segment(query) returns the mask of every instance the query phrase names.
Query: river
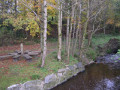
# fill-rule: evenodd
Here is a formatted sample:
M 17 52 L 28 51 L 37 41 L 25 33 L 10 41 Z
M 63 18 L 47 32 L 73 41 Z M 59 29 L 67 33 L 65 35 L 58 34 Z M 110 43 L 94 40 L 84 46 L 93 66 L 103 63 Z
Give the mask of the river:
M 78 74 L 77 76 L 73 77 L 66 82 L 65 82 L 58 86 L 52 89 L 53 90 L 120 90 L 120 63 L 116 61 L 118 59 L 113 59 L 113 62 L 115 63 L 108 63 L 109 62 L 107 61 L 107 63 L 104 62 L 105 63 L 96 63 L 89 65 L 88 64 L 85 68 L 87 69 L 85 71 Z M 110 55 L 109 58 L 113 57 L 113 55 Z M 110 60 L 110 59 L 107 58 L 107 56 L 105 56 L 107 60 Z M 120 61 L 119 58 L 118 61 Z M 115 68 L 116 67 L 118 68 Z

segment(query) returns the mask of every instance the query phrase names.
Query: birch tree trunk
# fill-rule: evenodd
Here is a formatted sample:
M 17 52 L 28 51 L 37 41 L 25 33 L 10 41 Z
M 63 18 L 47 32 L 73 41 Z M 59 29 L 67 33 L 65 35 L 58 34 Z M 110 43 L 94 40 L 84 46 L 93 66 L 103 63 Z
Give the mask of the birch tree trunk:
M 78 37 L 82 37 L 81 36 L 80 33 L 81 35 L 81 6 L 80 8 L 80 13 L 78 14 L 79 16 L 78 25 L 77 26 L 76 35 L 75 39 L 76 37 L 75 42 L 73 48 L 73 54 L 74 56 L 77 46 L 78 38 L 79 38 L 79 43 L 81 41 L 81 38 Z M 81 44 L 78 44 L 78 45 L 79 46 Z
M 61 57 L 62 43 L 62 6 L 60 1 L 58 1 L 59 10 L 58 19 L 58 53 L 57 57 L 59 61 L 61 61 Z
M 74 24 L 73 31 L 72 35 L 73 33 L 72 38 L 72 47 L 71 45 L 72 49 L 72 55 L 74 58 L 74 47 L 75 43 L 76 39 L 75 41 L 76 37 L 75 39 L 76 29 L 76 20 L 77 22 L 76 17 L 77 12 L 75 12 L 74 19 Z
M 69 33 L 70 21 L 70 16 L 69 16 L 70 14 L 70 10 L 68 10 L 68 15 L 67 20 L 67 24 L 66 37 L 66 53 L 68 51 L 68 47 L 69 39 Z
M 88 4 L 87 9 L 87 18 L 86 16 L 87 19 L 84 26 L 84 29 L 82 38 L 80 51 L 80 56 L 79 54 L 80 59 L 81 59 L 84 46 L 85 39 L 87 31 L 88 24 L 89 18 L 89 0 L 88 1 L 88 2 L 87 6 Z
M 47 37 L 47 2 L 48 1 L 44 0 L 44 27 L 43 40 L 43 47 L 44 45 L 43 50 L 42 63 L 41 67 L 44 67 L 46 55 L 47 49 L 47 41 L 46 43 Z
M 82 7 L 81 0 L 80 1 L 80 8 L 79 6 L 80 10 L 79 21 L 78 25 L 79 23 L 79 33 L 78 31 L 79 37 L 79 45 L 78 43 L 79 51 L 79 57 L 80 55 L 82 42 L 82 37 L 83 39 L 82 34 L 81 25 L 82 27 L 81 22 L 82 15 L 81 17 L 82 10 Z
M 67 58 L 67 63 L 69 63 L 70 53 L 71 40 L 71 35 L 73 27 L 72 22 L 73 24 L 74 12 L 75 7 L 73 5 L 72 7 L 72 11 L 71 22 L 70 27 L 69 38 L 68 45 Z

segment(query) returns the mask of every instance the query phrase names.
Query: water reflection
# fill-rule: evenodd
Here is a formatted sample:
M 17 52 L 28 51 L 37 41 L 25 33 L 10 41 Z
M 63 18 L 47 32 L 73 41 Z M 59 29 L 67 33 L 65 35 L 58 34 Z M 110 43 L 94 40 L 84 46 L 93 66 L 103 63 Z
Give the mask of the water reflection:
M 91 65 L 86 67 L 86 71 L 82 73 L 80 73 L 75 77 L 72 78 L 66 82 L 61 85 L 60 85 L 53 89 L 51 90 L 120 90 L 120 68 L 118 69 L 113 69 L 109 68 L 109 66 L 108 65 L 100 64 L 93 64 Z

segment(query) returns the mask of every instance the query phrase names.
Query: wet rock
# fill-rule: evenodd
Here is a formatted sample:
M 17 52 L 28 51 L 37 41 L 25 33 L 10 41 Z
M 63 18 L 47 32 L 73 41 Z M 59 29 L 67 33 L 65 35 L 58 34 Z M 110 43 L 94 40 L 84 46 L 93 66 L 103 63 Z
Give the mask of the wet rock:
M 99 63 L 101 63 L 109 65 L 110 67 L 115 69 L 120 68 L 120 54 L 114 54 L 116 55 L 111 54 L 109 55 L 107 55 L 97 58 L 96 62 Z

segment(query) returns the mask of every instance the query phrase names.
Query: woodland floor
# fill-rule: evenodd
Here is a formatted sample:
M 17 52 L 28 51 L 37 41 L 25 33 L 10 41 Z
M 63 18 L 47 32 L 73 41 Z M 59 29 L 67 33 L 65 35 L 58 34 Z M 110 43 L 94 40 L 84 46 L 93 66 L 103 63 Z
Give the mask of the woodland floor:
M 7 87 L 14 84 L 23 83 L 27 81 L 38 79 L 45 79 L 43 78 L 49 74 L 54 73 L 55 73 L 59 70 L 57 69 L 64 68 L 66 64 L 64 63 L 65 61 L 62 62 L 58 62 L 56 58 L 57 56 L 57 43 L 55 42 L 48 42 L 47 46 L 48 48 L 45 66 L 44 68 L 39 68 L 37 67 L 41 64 L 40 55 L 37 57 L 32 59 L 32 62 L 29 62 L 23 59 L 22 59 L 18 61 L 13 61 L 13 59 L 11 58 L 4 60 L 0 60 L 0 90 L 6 90 Z M 20 45 L 16 45 L 12 46 L 6 46 L 0 47 L 0 56 L 5 55 L 9 53 L 14 52 L 16 50 L 20 50 Z M 24 45 L 24 50 L 30 50 L 37 51 L 41 50 L 40 48 L 40 44 L 36 44 L 32 45 Z M 77 63 L 77 60 L 71 57 L 70 59 L 71 59 L 70 63 L 69 65 Z M 63 54 L 61 55 L 64 55 L 64 51 Z M 65 58 L 62 59 L 65 60 Z

